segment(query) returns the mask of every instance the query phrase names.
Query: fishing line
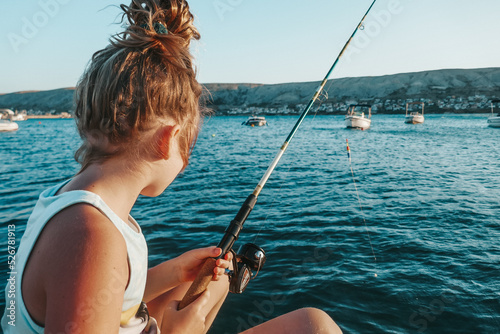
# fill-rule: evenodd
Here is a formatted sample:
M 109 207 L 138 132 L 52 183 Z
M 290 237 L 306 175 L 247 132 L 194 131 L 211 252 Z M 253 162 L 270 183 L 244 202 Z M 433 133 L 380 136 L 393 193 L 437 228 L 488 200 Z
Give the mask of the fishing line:
M 367 225 L 365 217 L 360 198 L 358 190 L 356 183 L 352 164 L 351 155 L 348 139 L 346 139 L 347 155 L 348 155 L 349 165 L 356 194 L 361 215 L 365 228 L 368 238 L 371 249 L 374 259 L 375 263 L 377 261 L 370 235 Z M 375 274 L 376 278 L 377 274 Z

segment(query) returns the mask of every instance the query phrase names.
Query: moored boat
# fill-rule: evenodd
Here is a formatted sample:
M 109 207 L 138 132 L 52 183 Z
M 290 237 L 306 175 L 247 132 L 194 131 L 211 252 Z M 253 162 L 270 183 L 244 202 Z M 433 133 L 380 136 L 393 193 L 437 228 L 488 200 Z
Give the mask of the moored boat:
M 19 128 L 18 124 L 9 120 L 0 120 L 0 132 L 4 132 L 15 131 Z
M 405 123 L 412 124 L 420 124 L 424 123 L 424 102 L 408 102 L 410 103 L 406 103 L 406 108 Z M 412 112 L 408 113 L 409 109 L 409 105 L 413 105 L 415 104 L 421 104 L 421 112 Z
M 347 128 L 366 130 L 370 128 L 371 124 L 371 105 L 361 104 L 353 104 L 349 106 L 347 114 L 345 117 L 345 124 Z M 363 111 L 357 111 L 356 108 L 363 110 L 367 110 L 368 114 L 368 118 Z
M 488 126 L 496 128 L 500 128 L 500 113 L 496 113 L 498 114 L 495 116 L 494 111 L 494 106 L 496 103 L 500 103 L 500 100 L 492 100 L 491 103 L 491 116 L 487 119 Z
M 260 116 L 250 116 L 247 120 L 242 123 L 242 125 L 253 126 L 251 127 L 258 126 L 263 126 L 267 125 L 267 120 L 266 122 L 265 117 Z

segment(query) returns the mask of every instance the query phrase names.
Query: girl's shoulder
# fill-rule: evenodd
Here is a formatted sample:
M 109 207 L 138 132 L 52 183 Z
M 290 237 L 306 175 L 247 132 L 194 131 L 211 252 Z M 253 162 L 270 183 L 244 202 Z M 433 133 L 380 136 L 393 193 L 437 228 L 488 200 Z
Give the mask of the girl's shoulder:
M 96 208 L 88 204 L 80 203 L 68 207 L 62 210 L 49 220 L 38 239 L 24 273 L 23 284 L 23 295 L 27 308 L 34 319 L 49 325 L 58 321 L 57 317 L 51 318 L 54 313 L 66 319 L 71 318 L 76 308 L 96 307 L 100 302 L 95 298 L 101 298 L 102 293 L 106 292 L 106 306 L 114 310 L 120 310 L 124 292 L 128 282 L 129 274 L 125 241 L 116 227 Z M 112 318 L 117 315 L 104 309 L 98 311 Z M 46 300 L 40 300 L 39 296 L 45 296 Z
M 45 228 L 38 242 L 43 242 L 45 238 L 53 246 L 48 249 L 53 255 L 64 257 L 67 253 L 75 252 L 79 253 L 86 252 L 97 255 L 101 255 L 105 252 L 113 256 L 119 256 L 126 259 L 127 253 L 126 244 L 120 232 L 107 216 L 102 213 L 99 209 L 90 204 L 84 203 L 77 203 L 62 210 L 50 219 Z
M 46 276 L 60 277 L 70 275 L 83 275 L 85 270 L 98 271 L 114 267 L 124 267 L 128 272 L 126 243 L 120 232 L 109 220 L 106 216 L 93 206 L 85 203 L 78 203 L 62 210 L 49 220 L 37 241 L 31 257 L 38 253 L 44 256 L 41 260 Z

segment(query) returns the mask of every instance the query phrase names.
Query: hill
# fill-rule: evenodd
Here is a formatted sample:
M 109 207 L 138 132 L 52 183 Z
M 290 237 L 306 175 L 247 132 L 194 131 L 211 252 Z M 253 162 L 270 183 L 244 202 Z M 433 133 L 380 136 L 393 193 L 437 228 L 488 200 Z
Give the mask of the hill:
M 325 86 L 326 95 L 322 99 L 322 106 L 319 110 L 328 113 L 345 112 L 349 103 L 371 103 L 376 111 L 389 113 L 404 110 L 406 101 L 426 101 L 426 110 L 433 112 L 487 112 L 490 99 L 500 97 L 500 68 L 486 68 L 484 69 L 452 69 L 369 77 L 343 78 L 330 80 Z M 288 110 L 296 111 L 309 101 L 320 83 L 321 82 L 291 83 L 271 85 L 227 84 L 205 84 L 211 95 L 211 103 L 218 112 L 237 113 L 244 108 L 254 107 L 269 112 L 273 108 L 280 110 L 284 105 L 288 105 Z
M 8 108 L 14 110 L 29 110 L 28 114 L 37 114 L 69 112 L 73 112 L 73 98 L 74 88 L 64 88 L 60 89 L 43 91 L 30 91 L 5 94 L 0 95 L 0 104 L 1 108 Z
M 348 104 L 361 102 L 373 104 L 375 112 L 397 113 L 404 109 L 406 101 L 424 101 L 428 112 L 487 112 L 491 98 L 500 98 L 500 68 L 485 68 L 483 69 L 450 69 L 370 77 L 362 77 L 344 78 L 329 80 L 325 87 L 326 94 L 321 98 L 322 104 L 319 112 L 330 113 L 340 113 L 345 111 Z M 275 84 L 232 84 L 214 83 L 204 84 L 208 91 L 205 96 L 206 104 L 215 110 L 217 114 L 234 114 L 257 113 L 267 114 L 282 113 L 295 113 L 310 100 L 320 82 L 312 82 Z M 64 88 L 55 90 L 20 92 L 0 95 L 0 107 L 20 110 L 27 109 L 29 114 L 50 112 L 55 113 L 71 111 L 73 107 L 73 96 L 74 88 Z

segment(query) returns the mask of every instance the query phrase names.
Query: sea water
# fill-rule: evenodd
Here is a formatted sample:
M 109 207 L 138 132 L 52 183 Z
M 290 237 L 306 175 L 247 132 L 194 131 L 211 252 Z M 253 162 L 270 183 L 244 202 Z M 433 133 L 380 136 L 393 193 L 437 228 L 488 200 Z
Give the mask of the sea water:
M 268 258 L 262 270 L 241 295 L 229 295 L 209 333 L 235 333 L 300 307 L 315 307 L 326 311 L 346 333 L 500 333 L 500 129 L 487 128 L 487 115 L 427 115 L 423 125 L 405 125 L 403 115 L 373 115 L 371 130 L 361 131 L 344 129 L 343 116 L 307 116 L 260 196 L 234 248 L 251 241 L 265 249 Z M 213 117 L 206 119 L 188 167 L 160 197 L 152 198 L 140 197 L 132 213 L 141 225 L 149 245 L 150 266 L 194 248 L 215 245 L 247 196 L 251 193 L 279 149 L 297 119 L 292 116 L 267 117 L 268 126 L 255 128 L 240 125 L 247 117 Z M 74 175 L 79 167 L 71 158 L 80 141 L 72 120 L 30 120 L 20 123 L 19 131 L 0 134 L 0 281 L 6 283 L 8 276 L 8 243 L 17 247 L 34 204 L 43 190 Z M 351 148 L 352 166 L 346 154 L 346 138 Z M 6 300 L 0 296 L 2 310 Z

